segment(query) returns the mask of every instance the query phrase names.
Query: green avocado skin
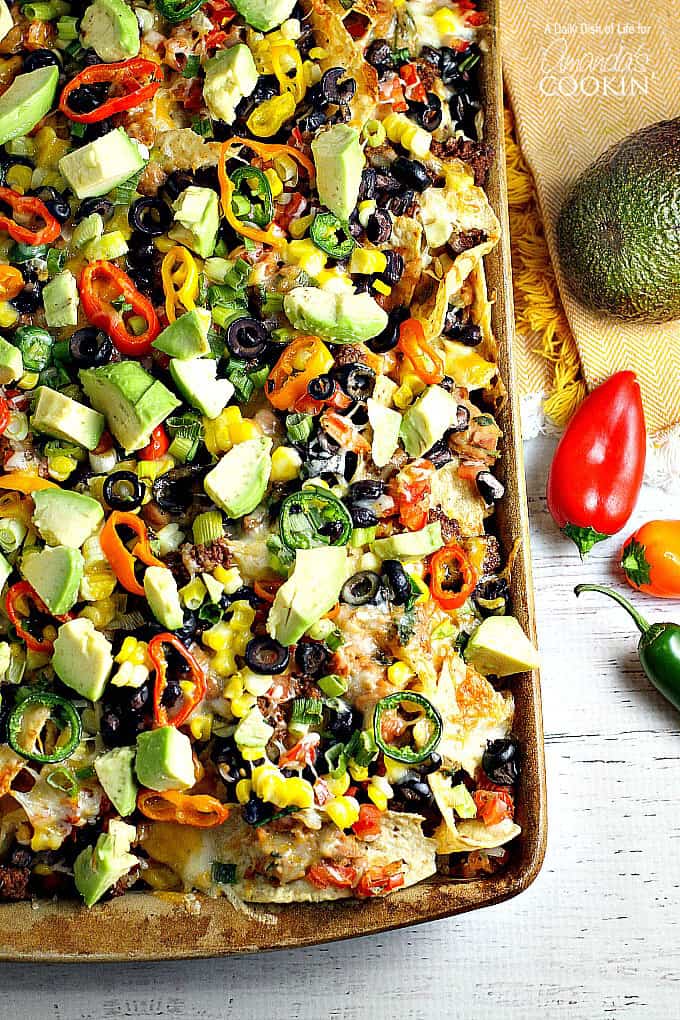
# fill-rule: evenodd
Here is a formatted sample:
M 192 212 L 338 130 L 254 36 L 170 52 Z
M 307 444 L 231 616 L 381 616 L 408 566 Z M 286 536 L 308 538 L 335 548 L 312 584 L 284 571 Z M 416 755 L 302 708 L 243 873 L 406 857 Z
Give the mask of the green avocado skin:
M 562 207 L 556 229 L 558 252 L 562 272 L 573 294 L 591 308 L 625 319 L 654 323 L 680 318 L 680 117 L 649 126 L 623 140 L 608 150 L 575 182 Z

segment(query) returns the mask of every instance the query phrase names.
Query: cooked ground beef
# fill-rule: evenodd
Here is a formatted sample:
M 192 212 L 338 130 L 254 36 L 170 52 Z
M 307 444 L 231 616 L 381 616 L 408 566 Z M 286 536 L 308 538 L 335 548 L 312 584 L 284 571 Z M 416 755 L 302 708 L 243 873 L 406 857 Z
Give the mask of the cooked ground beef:
M 431 147 L 432 154 L 441 159 L 448 159 L 459 158 L 473 169 L 475 184 L 481 188 L 485 185 L 489 170 L 493 162 L 495 155 L 493 147 L 485 143 L 458 137 L 452 137 L 443 142 L 433 141 Z
M 446 544 L 454 539 L 460 539 L 461 533 L 460 527 L 457 521 L 447 517 L 440 507 L 428 510 L 428 523 L 439 521 L 441 525 L 442 536 Z
M 232 562 L 232 556 L 226 538 L 221 538 L 205 545 L 197 545 L 186 543 L 180 547 L 181 560 L 185 569 L 191 577 L 202 572 L 212 573 L 218 566 L 229 567 Z
M 487 234 L 482 229 L 472 229 L 465 232 L 453 233 L 447 243 L 447 248 L 454 258 L 468 250 L 473 248 L 482 243 L 487 239 Z
M 339 366 L 346 365 L 358 362 L 365 363 L 368 352 L 366 348 L 363 344 L 354 343 L 338 345 L 334 351 L 334 356 L 335 364 Z
M 28 889 L 31 873 L 28 867 L 8 865 L 0 865 L 0 901 L 18 901 L 28 899 L 30 896 Z

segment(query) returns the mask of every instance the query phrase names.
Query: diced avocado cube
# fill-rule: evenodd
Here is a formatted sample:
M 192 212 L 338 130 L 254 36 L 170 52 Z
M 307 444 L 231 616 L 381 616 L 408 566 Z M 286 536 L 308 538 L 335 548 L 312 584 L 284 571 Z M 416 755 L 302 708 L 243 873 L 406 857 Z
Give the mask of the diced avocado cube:
M 346 291 L 335 291 L 303 286 L 294 288 L 284 297 L 284 311 L 293 326 L 301 331 L 314 334 L 332 343 L 363 342 L 379 334 L 387 327 L 388 315 L 368 293 L 353 294 Z
M 105 426 L 104 416 L 96 411 L 47 386 L 40 386 L 37 391 L 37 399 L 31 419 L 33 428 L 56 438 L 75 443 L 92 451 L 98 444 Z
M 80 24 L 80 35 L 82 46 L 87 49 L 93 49 L 103 62 L 119 62 L 137 56 L 140 48 L 140 31 L 138 22 L 133 9 L 122 0 L 95 0 L 86 9 Z
M 229 379 L 217 379 L 217 362 L 213 359 L 195 358 L 183 361 L 174 359 L 169 362 L 170 374 L 182 396 L 208 418 L 213 419 L 219 415 L 234 394 L 234 386 Z
M 4 555 L 0 552 L 0 590 L 2 590 L 12 571 L 12 566 Z
M 450 805 L 460 818 L 475 818 L 477 813 L 475 801 L 464 783 L 460 783 L 452 788 L 450 796 Z
M 168 233 L 168 237 L 185 245 L 204 259 L 213 254 L 219 226 L 219 206 L 216 192 L 212 189 L 192 185 L 184 190 L 173 203 L 175 224 Z
M 31 585 L 53 615 L 58 616 L 69 612 L 76 601 L 83 571 L 84 561 L 79 550 L 61 546 L 47 547 L 23 557 L 21 567 L 22 574 Z
M 274 728 L 267 723 L 258 707 L 254 706 L 239 722 L 234 732 L 234 740 L 238 748 L 244 747 L 257 748 L 266 746 L 274 733 Z
M 188 736 L 172 726 L 167 726 L 140 733 L 137 738 L 137 749 L 135 766 L 138 780 L 142 786 L 156 791 L 188 789 L 195 784 L 195 777 L 191 742 Z
M 0 0 L 0 42 L 14 26 L 12 15 L 5 0 Z
M 402 420 L 401 435 L 407 453 L 414 458 L 422 457 L 457 421 L 457 400 L 441 386 L 431 384 L 405 412 Z
M 23 361 L 21 353 L 17 347 L 16 347 L 0 336 L 0 385 L 7 385 L 21 377 L 23 373 Z
M 166 567 L 149 566 L 145 572 L 144 577 L 144 591 L 152 613 L 161 624 L 169 630 L 179 630 L 183 625 L 184 615 L 179 596 L 177 585 L 171 571 Z
M 44 540 L 50 545 L 61 545 L 73 548 L 80 548 L 83 544 L 97 529 L 103 518 L 103 509 L 98 501 L 84 494 L 55 488 L 39 490 L 32 494 L 34 504 L 33 523 Z
M 337 124 L 317 134 L 312 143 L 312 151 L 316 168 L 318 193 L 320 201 L 342 221 L 346 221 L 356 206 L 365 160 L 358 129 L 345 124 Z
M 60 625 L 54 647 L 52 667 L 64 684 L 89 700 L 96 701 L 101 698 L 113 667 L 111 644 L 104 635 L 97 630 L 90 618 L 80 617 Z
M 54 328 L 77 325 L 78 320 L 78 312 L 79 298 L 77 284 L 75 277 L 69 270 L 65 270 L 46 284 L 42 293 L 46 321 L 48 326 Z
M 112 819 L 109 823 L 108 833 L 100 833 L 94 846 L 87 847 L 79 853 L 75 860 L 73 869 L 75 886 L 83 898 L 85 905 L 90 908 L 113 886 L 139 862 L 138 858 L 129 852 L 132 843 L 136 836 L 136 828 L 118 819 Z
M 388 559 L 417 559 L 436 551 L 444 545 L 440 522 L 436 521 L 415 532 L 407 532 L 375 540 L 371 545 L 371 550 L 383 560 Z
M 369 421 L 373 432 L 372 445 L 372 458 L 377 467 L 381 468 L 386 466 L 397 448 L 402 424 L 402 418 L 400 413 L 369 397 L 367 401 L 367 409 Z
M 295 6 L 295 0 L 235 0 L 233 5 L 249 25 L 261 32 L 268 32 L 272 29 L 277 27 L 289 18 Z
M 232 518 L 239 518 L 251 512 L 261 502 L 267 487 L 271 471 L 271 454 L 272 440 L 266 436 L 238 443 L 224 455 L 215 467 L 204 478 L 204 489 L 213 502 Z
M 166 354 L 171 358 L 183 360 L 188 360 L 210 353 L 210 345 L 208 339 L 208 335 L 212 319 L 210 311 L 202 308 L 196 308 L 185 313 L 167 326 L 152 343 L 153 348 Z
M 138 362 L 126 360 L 117 363 L 79 371 L 79 377 L 84 390 L 93 405 L 105 415 L 110 430 L 120 444 L 129 453 L 141 448 L 149 442 L 151 432 L 168 417 L 180 402 L 159 380 L 155 380 Z
M 58 84 L 59 68 L 53 64 L 16 76 L 12 83 L 0 97 L 0 145 L 30 132 L 41 119 L 51 110 Z
M 239 43 L 226 49 L 221 50 L 205 63 L 205 78 L 203 86 L 203 98 L 212 117 L 231 126 L 236 118 L 236 108 L 242 99 L 251 95 L 257 85 L 258 73 L 251 51 L 245 44 Z
M 133 768 L 133 763 L 136 752 L 136 746 L 130 747 L 118 747 L 99 756 L 94 763 L 94 768 L 98 779 L 107 796 L 120 815 L 124 817 L 131 814 L 135 810 L 137 789 Z
M 283 645 L 288 646 L 297 642 L 303 634 L 337 603 L 341 589 L 348 575 L 348 560 L 345 548 L 331 546 L 297 550 L 295 565 L 291 575 L 278 590 L 267 619 L 267 632 Z
M 145 160 L 137 143 L 130 139 L 123 128 L 119 127 L 87 144 L 63 156 L 59 161 L 59 171 L 67 181 L 71 189 L 79 199 L 104 195 L 128 179 L 144 167 Z
M 516 618 L 512 616 L 488 616 L 480 625 L 470 638 L 464 652 L 465 661 L 484 675 L 490 674 L 502 677 L 537 668 L 540 662 L 538 653 L 525 634 Z

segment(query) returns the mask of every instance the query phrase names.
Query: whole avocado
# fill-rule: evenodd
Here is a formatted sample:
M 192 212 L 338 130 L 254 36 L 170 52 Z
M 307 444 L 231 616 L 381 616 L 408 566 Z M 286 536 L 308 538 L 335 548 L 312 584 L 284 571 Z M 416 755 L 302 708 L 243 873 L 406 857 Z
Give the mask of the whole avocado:
M 575 183 L 563 204 L 557 224 L 557 245 L 562 272 L 573 293 L 588 306 L 624 319 L 648 322 L 662 322 L 680 318 L 680 117 L 649 126 L 619 142 L 604 153 Z

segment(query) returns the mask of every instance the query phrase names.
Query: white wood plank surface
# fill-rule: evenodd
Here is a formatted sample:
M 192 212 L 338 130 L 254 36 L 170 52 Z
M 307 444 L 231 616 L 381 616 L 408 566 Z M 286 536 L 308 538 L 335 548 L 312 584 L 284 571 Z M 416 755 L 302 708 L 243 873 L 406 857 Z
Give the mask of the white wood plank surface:
M 539 632 L 543 661 L 543 689 L 548 768 L 550 836 L 546 863 L 534 886 L 515 900 L 449 921 L 317 949 L 232 959 L 150 965 L 61 967 L 0 965 L 0 1018 L 79 1020 L 115 1017 L 181 1017 L 214 1020 L 430 1020 L 433 1016 L 461 1020 L 541 1020 L 564 1016 L 572 1020 L 662 1020 L 679 1017 L 680 811 L 678 804 L 680 717 L 650 688 L 637 664 L 635 635 L 623 611 L 594 594 L 575 600 L 572 587 L 580 581 L 616 581 L 616 541 L 600 544 L 582 567 L 573 546 L 558 535 L 546 510 L 543 494 L 547 464 L 555 441 L 543 437 L 528 444 L 527 455 Z M 675 513 L 667 495 L 645 489 L 634 522 Z M 638 598 L 651 619 L 680 618 L 679 604 Z

